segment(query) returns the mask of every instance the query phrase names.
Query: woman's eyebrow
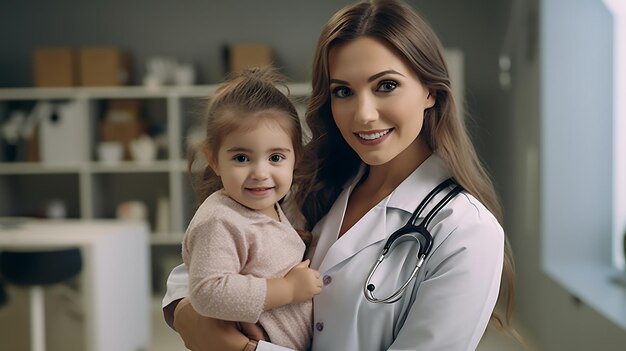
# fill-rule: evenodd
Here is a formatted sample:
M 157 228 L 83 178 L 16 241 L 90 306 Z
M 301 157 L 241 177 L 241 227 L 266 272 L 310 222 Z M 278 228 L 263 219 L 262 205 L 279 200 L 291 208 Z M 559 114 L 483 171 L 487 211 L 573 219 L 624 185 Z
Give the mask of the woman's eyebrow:
M 332 83 L 345 85 L 349 85 L 348 82 L 341 80 L 335 79 L 331 79 L 330 78 L 329 83 L 333 84 Z
M 395 74 L 405 77 L 403 74 L 394 70 L 386 70 L 375 74 L 368 78 L 368 82 L 371 82 L 387 74 Z
M 399 75 L 403 77 L 405 77 L 406 76 L 397 71 L 393 70 L 386 70 L 375 74 L 368 78 L 368 82 L 371 82 L 385 75 L 390 74 L 394 74 Z M 345 85 L 349 85 L 350 84 L 346 81 L 341 80 L 337 79 L 330 79 L 328 83 L 332 83 Z

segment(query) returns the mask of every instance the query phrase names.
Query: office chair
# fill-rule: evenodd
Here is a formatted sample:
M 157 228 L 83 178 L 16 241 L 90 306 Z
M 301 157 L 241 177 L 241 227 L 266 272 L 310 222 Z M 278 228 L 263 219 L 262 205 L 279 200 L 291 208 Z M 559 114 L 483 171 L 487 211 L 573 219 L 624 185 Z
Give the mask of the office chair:
M 45 351 L 45 320 L 44 297 L 44 286 L 55 284 L 65 281 L 77 275 L 82 270 L 82 260 L 80 250 L 76 248 L 69 249 L 38 251 L 0 251 L 0 274 L 6 283 L 20 286 L 29 287 L 31 307 L 31 351 Z

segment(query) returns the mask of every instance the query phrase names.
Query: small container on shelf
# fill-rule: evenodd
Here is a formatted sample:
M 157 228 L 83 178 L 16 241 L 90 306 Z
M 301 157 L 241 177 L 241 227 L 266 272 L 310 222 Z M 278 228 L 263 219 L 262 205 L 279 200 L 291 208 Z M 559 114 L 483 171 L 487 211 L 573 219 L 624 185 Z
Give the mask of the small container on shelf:
M 121 162 L 123 158 L 124 147 L 122 143 L 118 142 L 100 142 L 98 145 L 98 159 L 102 162 L 108 164 L 117 164 Z
M 131 158 L 136 161 L 140 163 L 147 164 L 152 163 L 155 161 L 157 154 L 157 146 L 154 140 L 147 135 L 143 133 L 142 135 L 130 142 L 130 150 Z

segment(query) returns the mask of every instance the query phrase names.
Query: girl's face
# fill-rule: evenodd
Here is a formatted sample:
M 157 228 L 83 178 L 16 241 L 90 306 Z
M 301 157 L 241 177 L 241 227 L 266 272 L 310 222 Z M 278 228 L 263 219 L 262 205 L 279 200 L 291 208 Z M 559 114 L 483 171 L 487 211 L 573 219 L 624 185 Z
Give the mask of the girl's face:
M 285 196 L 290 188 L 292 181 L 295 162 L 295 158 L 292 141 L 288 133 L 284 131 L 277 118 L 289 118 L 276 111 L 263 111 L 255 119 L 260 119 L 253 128 L 240 128 L 224 136 L 216 157 L 211 157 L 211 166 L 215 172 L 220 177 L 227 194 L 236 201 L 249 208 L 266 214 L 273 218 L 277 219 L 277 213 L 274 208 L 275 203 Z
M 331 107 L 334 120 L 344 139 L 366 164 L 374 166 L 388 163 L 399 155 L 404 155 L 413 160 L 423 147 L 418 138 L 423 124 L 424 110 L 433 106 L 436 100 L 421 83 L 418 77 L 402 58 L 380 41 L 370 37 L 363 37 L 334 47 L 329 51 L 329 68 L 331 99 Z

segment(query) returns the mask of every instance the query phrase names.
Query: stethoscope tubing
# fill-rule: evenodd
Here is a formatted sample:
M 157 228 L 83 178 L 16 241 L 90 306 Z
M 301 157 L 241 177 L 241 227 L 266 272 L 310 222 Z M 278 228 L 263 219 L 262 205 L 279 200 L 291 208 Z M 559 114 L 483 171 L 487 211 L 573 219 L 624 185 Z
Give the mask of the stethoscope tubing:
M 396 302 L 401 298 L 409 284 L 415 279 L 419 270 L 432 249 L 433 239 L 427 228 L 434 216 L 438 214 L 444 206 L 463 190 L 463 187 L 457 184 L 452 178 L 449 178 L 436 187 L 423 199 L 404 226 L 392 233 L 384 245 L 380 256 L 371 269 L 365 282 L 363 290 L 365 296 L 368 301 L 374 303 L 386 303 L 388 304 Z M 375 286 L 370 283 L 371 279 L 381 263 L 391 252 L 395 240 L 409 233 L 417 233 L 422 237 L 423 243 L 416 235 L 416 239 L 420 244 L 416 260 L 416 264 L 408 279 L 403 283 L 401 287 L 388 297 L 380 299 L 374 296 Z M 452 185 L 455 185 L 453 189 L 445 195 L 443 199 L 438 202 L 417 226 L 414 224 L 429 202 L 439 193 Z

